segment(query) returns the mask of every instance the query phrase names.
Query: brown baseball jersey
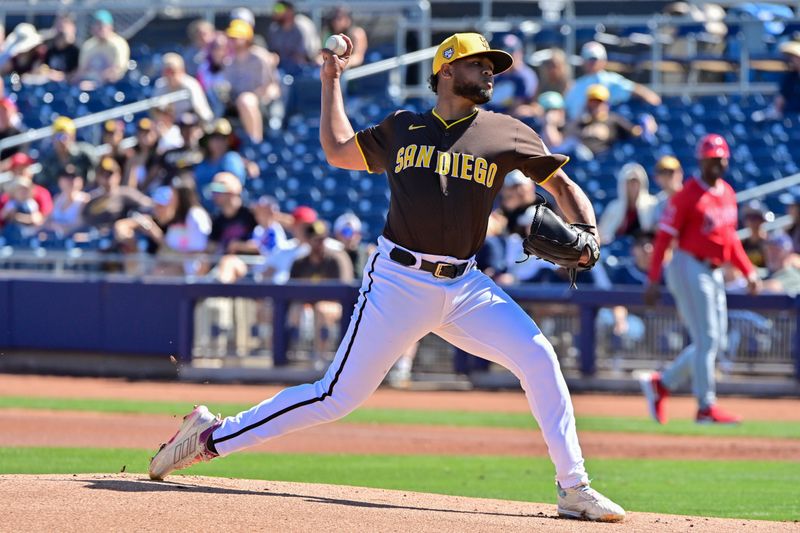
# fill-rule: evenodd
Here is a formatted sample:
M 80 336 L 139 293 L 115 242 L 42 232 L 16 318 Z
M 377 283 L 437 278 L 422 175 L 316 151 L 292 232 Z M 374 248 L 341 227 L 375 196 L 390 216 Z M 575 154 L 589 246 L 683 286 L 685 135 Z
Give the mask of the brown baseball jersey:
M 370 173 L 387 173 L 389 180 L 391 200 L 383 236 L 411 251 L 467 259 L 479 250 L 485 239 L 489 216 L 507 173 L 516 168 L 538 183 L 543 183 L 568 161 L 568 156 L 550 153 L 535 132 L 521 121 L 506 115 L 480 109 L 462 119 L 446 122 L 433 110 L 420 114 L 401 110 L 390 115 L 377 125 L 358 132 L 355 139 Z

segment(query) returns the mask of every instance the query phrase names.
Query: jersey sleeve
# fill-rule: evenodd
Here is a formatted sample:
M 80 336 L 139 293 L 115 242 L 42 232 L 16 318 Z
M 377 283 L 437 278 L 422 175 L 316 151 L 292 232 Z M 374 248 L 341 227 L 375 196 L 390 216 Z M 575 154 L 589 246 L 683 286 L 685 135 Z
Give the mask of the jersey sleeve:
M 364 160 L 368 172 L 373 173 L 383 173 L 389 165 L 391 148 L 394 144 L 397 128 L 398 116 L 404 111 L 398 111 L 386 117 L 383 121 L 376 125 L 357 132 L 355 136 L 355 142 Z
M 658 223 L 657 229 L 666 233 L 673 237 L 677 237 L 685 224 L 688 216 L 690 205 L 688 205 L 686 190 L 685 188 L 674 195 L 669 201 Z
M 517 121 L 515 140 L 515 155 L 514 168 L 517 168 L 537 183 L 542 184 L 555 174 L 564 165 L 569 161 L 569 157 L 561 154 L 551 154 L 538 135 L 529 127 L 521 122 Z

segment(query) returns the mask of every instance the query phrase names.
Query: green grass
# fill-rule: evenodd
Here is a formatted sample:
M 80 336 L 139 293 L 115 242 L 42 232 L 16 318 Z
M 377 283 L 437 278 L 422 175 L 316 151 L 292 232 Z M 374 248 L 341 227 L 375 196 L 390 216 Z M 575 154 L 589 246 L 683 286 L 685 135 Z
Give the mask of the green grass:
M 675 420 L 661 427 L 647 418 L 597 417 L 578 417 L 577 422 L 580 431 L 592 431 L 679 435 L 763 437 L 774 438 L 800 439 L 800 422 L 759 421 L 754 419 L 738 426 L 723 426 L 719 427 L 699 425 L 690 420 Z M 478 413 L 458 411 L 361 408 L 346 417 L 343 422 L 383 424 L 414 424 L 459 427 L 484 427 L 532 429 L 537 427 L 531 415 L 524 413 Z M 13 408 L 90 411 L 101 412 L 182 415 L 191 410 L 192 404 L 188 402 L 137 401 L 131 400 L 59 398 L 0 397 L 0 408 Z M 228 416 L 249 408 L 250 404 L 209 403 L 211 410 Z
M 321 455 L 242 453 L 193 467 L 188 474 L 361 486 L 490 498 L 551 503 L 555 501 L 552 481 L 554 469 L 547 458 L 417 456 L 359 455 Z M 768 520 L 793 520 L 800 516 L 800 464 L 788 462 L 676 461 L 629 460 L 591 460 L 588 466 L 596 487 L 632 511 Z M 144 473 L 151 451 L 141 450 L 46 448 L 0 448 L 0 474 L 21 473 L 38 474 L 119 472 L 124 464 L 127 472 Z

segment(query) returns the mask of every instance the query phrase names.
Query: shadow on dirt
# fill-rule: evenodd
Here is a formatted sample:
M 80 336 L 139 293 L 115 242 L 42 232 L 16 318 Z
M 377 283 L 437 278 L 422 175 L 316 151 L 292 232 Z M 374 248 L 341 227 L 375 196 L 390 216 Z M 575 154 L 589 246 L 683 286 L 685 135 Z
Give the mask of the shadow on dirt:
M 77 479 L 72 480 L 79 483 L 85 483 L 87 489 L 104 490 L 118 492 L 173 492 L 224 495 L 264 496 L 301 499 L 313 503 L 366 508 L 410 510 L 459 514 L 523 518 L 558 519 L 557 516 L 542 513 L 530 514 L 499 513 L 422 507 L 418 506 L 408 506 L 349 499 L 329 498 L 319 496 L 289 493 L 249 490 L 199 485 L 162 481 L 153 481 L 146 478 L 136 479 Z

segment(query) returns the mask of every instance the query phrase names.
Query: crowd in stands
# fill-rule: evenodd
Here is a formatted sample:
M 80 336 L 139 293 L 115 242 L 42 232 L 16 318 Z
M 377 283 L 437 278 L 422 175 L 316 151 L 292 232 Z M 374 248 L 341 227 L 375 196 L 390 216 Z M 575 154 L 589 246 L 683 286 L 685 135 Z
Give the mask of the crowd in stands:
M 369 252 L 361 241 L 361 220 L 351 212 L 335 220 L 321 220 L 311 204 L 284 214 L 273 196 L 247 196 L 247 183 L 262 171 L 256 162 L 243 157 L 242 145 L 259 146 L 267 132 L 285 127 L 287 98 L 284 76 L 316 76 L 321 41 L 332 33 L 348 33 L 354 44 L 350 66 L 364 63 L 369 40 L 345 6 L 331 9 L 320 29 L 290 2 L 276 2 L 264 32 L 256 32 L 256 18 L 247 8 L 234 8 L 224 29 L 202 19 L 187 26 L 188 46 L 160 56 L 160 75 L 154 84 L 154 96 L 185 89 L 190 97 L 136 119 L 133 143 L 125 140 L 126 123 L 109 119 L 102 127 L 102 150 L 78 140 L 74 120 L 60 115 L 52 121 L 52 136 L 34 161 L 23 144 L 0 152 L 0 170 L 12 174 L 0 202 L 1 233 L 8 242 L 43 235 L 79 240 L 85 231 L 107 236 L 106 250 L 123 254 L 148 253 L 157 258 L 156 272 L 212 276 L 229 283 L 245 278 L 283 282 L 293 277 L 350 281 L 360 270 Z M 574 78 L 569 57 L 559 48 L 538 51 L 539 63 L 529 64 L 530 51 L 517 33 L 500 34 L 498 45 L 515 56 L 514 68 L 497 77 L 491 108 L 512 114 L 532 124 L 553 151 L 567 154 L 580 161 L 590 161 L 612 150 L 618 143 L 635 138 L 654 145 L 658 125 L 652 114 L 644 114 L 634 121 L 614 110 L 634 98 L 654 108 L 662 99 L 645 86 L 609 69 L 608 50 L 597 40 L 581 46 L 579 71 Z M 101 9 L 92 15 L 91 37 L 78 43 L 74 19 L 68 14 L 58 15 L 51 29 L 40 31 L 26 22 L 13 27 L 0 49 L 0 73 L 19 76 L 22 83 L 63 82 L 90 88 L 116 82 L 127 73 L 130 57 L 128 42 L 115 31 L 112 13 Z M 618 171 L 616 196 L 604 209 L 599 223 L 601 239 L 606 245 L 624 238 L 632 241 L 629 259 L 590 280 L 595 285 L 644 279 L 632 273 L 646 263 L 646 236 L 653 233 L 669 197 L 682 187 L 683 173 L 679 159 L 667 154 L 651 169 L 632 162 Z M 566 282 L 565 275 L 537 260 L 517 263 L 536 197 L 534 183 L 516 172 L 507 177 L 478 263 L 501 283 Z M 797 77 L 800 70 L 800 42 L 792 41 L 780 45 L 788 67 L 771 112 L 795 115 L 800 107 Z M 780 240 L 757 229 L 755 214 L 743 209 L 743 223 L 753 231 L 746 244 L 762 268 L 769 269 L 767 248 Z M 26 129 L 13 99 L 0 97 L 0 139 L 10 138 Z M 787 233 L 794 254 L 800 251 L 800 222 Z M 794 202 L 788 209 L 800 220 L 800 210 Z M 720 23 L 706 12 L 707 24 Z

